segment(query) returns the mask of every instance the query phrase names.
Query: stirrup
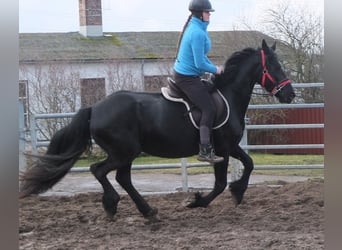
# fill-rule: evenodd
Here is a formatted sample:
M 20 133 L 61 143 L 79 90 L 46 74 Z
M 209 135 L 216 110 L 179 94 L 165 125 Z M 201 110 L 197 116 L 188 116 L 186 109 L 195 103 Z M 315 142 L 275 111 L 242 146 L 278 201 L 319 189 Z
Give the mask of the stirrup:
M 216 163 L 221 162 L 225 159 L 223 157 L 214 155 L 206 156 L 202 155 L 198 155 L 197 158 L 198 161 L 205 161 L 211 163 Z
M 224 158 L 220 156 L 216 156 L 214 150 L 214 149 L 211 144 L 203 145 L 200 144 L 200 148 L 199 153 L 197 159 L 197 160 L 202 161 L 206 161 L 210 163 L 216 163 L 220 162 L 224 160 Z

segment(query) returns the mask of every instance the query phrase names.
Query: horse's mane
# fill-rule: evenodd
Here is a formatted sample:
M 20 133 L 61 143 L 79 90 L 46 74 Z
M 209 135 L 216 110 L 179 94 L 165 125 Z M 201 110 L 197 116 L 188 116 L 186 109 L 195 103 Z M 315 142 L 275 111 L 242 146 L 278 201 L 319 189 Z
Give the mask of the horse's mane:
M 214 83 L 219 84 L 221 83 L 219 82 L 223 82 L 226 84 L 232 83 L 237 75 L 239 68 L 240 70 L 240 65 L 248 58 L 257 51 L 253 48 L 248 47 L 240 51 L 234 52 L 227 60 L 224 67 L 224 71 L 223 75 L 218 78 L 223 79 L 225 80 L 223 81 L 217 81 Z

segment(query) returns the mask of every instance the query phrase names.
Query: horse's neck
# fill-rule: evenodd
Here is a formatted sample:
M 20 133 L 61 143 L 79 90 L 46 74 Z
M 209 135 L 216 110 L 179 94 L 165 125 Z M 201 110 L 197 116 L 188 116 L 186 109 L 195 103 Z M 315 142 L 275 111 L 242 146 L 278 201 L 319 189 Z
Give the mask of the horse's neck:
M 255 66 L 250 66 L 250 70 L 238 73 L 234 81 L 228 84 L 222 91 L 230 103 L 230 104 L 235 111 L 240 113 L 239 115 L 241 119 L 244 119 L 245 114 L 247 110 L 251 97 L 256 80 L 255 76 Z
M 245 115 L 247 111 L 248 106 L 250 102 L 251 96 L 253 89 L 254 84 L 253 84 L 247 83 L 249 84 L 242 85 L 246 87 L 243 89 L 232 89 L 231 92 L 232 103 L 234 103 L 235 107 L 233 107 L 238 113 L 239 118 L 243 120 L 244 122 Z
M 225 91 L 230 98 L 234 98 L 235 99 L 243 106 L 247 107 L 250 101 L 253 90 L 255 83 L 255 82 L 252 77 L 250 77 L 247 73 L 244 78 L 236 78 L 236 80 L 228 86 L 227 85 L 227 90 Z
M 245 114 L 247 110 L 251 97 L 255 83 L 258 81 L 259 73 L 258 73 L 261 66 L 260 60 L 258 56 L 259 55 L 258 51 L 247 50 L 235 56 L 241 56 L 240 60 L 242 60 L 239 66 L 238 63 L 234 66 L 234 60 L 238 61 L 240 59 L 236 58 L 234 59 L 234 56 L 229 59 L 233 65 L 230 64 L 225 66 L 229 69 L 225 73 L 222 78 L 218 78 L 218 83 L 219 88 L 223 94 L 227 99 L 231 107 L 234 111 L 238 115 L 240 119 L 244 119 Z

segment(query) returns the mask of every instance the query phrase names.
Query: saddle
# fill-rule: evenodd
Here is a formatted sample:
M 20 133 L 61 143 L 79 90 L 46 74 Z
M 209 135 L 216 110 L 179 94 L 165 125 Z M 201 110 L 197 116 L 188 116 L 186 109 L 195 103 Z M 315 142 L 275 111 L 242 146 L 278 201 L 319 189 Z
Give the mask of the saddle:
M 187 113 L 192 123 L 195 128 L 199 129 L 199 123 L 201 116 L 201 111 L 198 109 L 175 83 L 175 82 L 172 78 L 168 77 L 168 86 L 161 88 L 161 92 L 164 97 L 165 98 L 170 101 L 183 103 L 186 107 Z M 229 106 L 228 102 L 221 92 L 217 89 L 214 86 L 209 80 L 202 79 L 203 84 L 205 84 L 208 88 L 209 93 L 210 93 L 215 104 L 216 110 L 216 114 L 213 129 L 217 129 L 224 125 L 228 121 L 229 115 Z

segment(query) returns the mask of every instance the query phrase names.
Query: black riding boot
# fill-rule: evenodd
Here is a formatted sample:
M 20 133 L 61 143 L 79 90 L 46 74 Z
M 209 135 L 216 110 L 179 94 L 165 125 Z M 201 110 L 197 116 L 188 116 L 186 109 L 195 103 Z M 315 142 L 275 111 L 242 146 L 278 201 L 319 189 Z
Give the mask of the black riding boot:
M 199 154 L 197 158 L 200 161 L 206 161 L 210 163 L 215 163 L 223 161 L 224 159 L 223 157 L 217 156 L 215 154 L 214 149 L 211 144 L 200 144 L 199 147 Z

